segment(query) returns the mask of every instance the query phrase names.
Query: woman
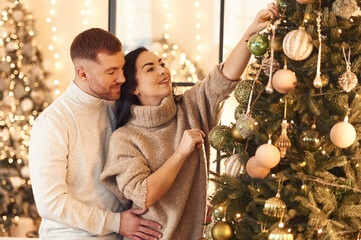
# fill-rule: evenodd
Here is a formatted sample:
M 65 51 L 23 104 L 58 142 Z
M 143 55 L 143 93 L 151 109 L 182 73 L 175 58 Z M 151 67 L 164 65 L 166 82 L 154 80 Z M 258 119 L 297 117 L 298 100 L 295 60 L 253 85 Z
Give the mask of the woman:
M 126 82 L 122 87 L 121 97 L 116 103 L 116 116 L 118 129 L 114 132 L 110 140 L 108 158 L 101 179 L 104 184 L 117 195 L 122 204 L 128 204 L 130 199 L 133 208 L 150 208 L 143 217 L 157 222 L 163 226 L 163 239 L 172 240 L 178 239 L 191 240 L 197 239 L 202 236 L 206 207 L 206 189 L 210 147 L 205 136 L 218 122 L 222 104 L 229 96 L 234 89 L 251 56 L 247 48 L 246 40 L 255 33 L 265 28 L 268 23 L 263 19 L 268 16 L 274 16 L 278 15 L 278 9 L 272 4 L 266 9 L 260 11 L 238 44 L 223 65 L 218 65 L 206 78 L 184 93 L 180 99 L 175 100 L 172 92 L 170 72 L 161 59 L 151 52 L 144 48 L 138 48 L 125 56 L 124 71 Z M 141 239 L 145 236 L 134 236 L 134 239 Z

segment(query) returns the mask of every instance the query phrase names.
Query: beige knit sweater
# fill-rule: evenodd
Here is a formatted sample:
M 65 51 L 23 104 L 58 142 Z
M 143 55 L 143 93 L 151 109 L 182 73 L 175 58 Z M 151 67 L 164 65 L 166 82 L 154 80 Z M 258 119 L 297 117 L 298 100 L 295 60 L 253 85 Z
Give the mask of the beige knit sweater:
M 108 156 L 106 164 L 101 176 L 101 180 L 110 190 L 116 194 L 123 205 L 133 208 L 144 208 L 147 191 L 147 177 L 159 168 L 176 151 L 185 130 L 197 128 L 207 133 L 218 123 L 222 104 L 236 86 L 237 82 L 226 79 L 219 70 L 221 66 L 219 64 L 206 78 L 184 93 L 183 97 L 179 101 L 175 101 L 172 95 L 164 99 L 160 106 L 132 106 L 132 117 L 128 124 L 115 131 L 110 139 Z M 206 137 L 204 147 L 193 151 L 186 161 L 168 192 L 143 215 L 144 218 L 158 222 L 163 226 L 162 231 L 164 240 L 195 240 L 202 236 L 203 224 L 205 220 L 206 204 L 207 174 L 210 148 Z

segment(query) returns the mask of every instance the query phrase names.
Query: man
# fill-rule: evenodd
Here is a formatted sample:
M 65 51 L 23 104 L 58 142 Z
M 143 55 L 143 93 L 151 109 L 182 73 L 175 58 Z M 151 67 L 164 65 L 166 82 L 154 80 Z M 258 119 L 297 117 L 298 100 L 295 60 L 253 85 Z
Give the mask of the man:
M 112 102 L 120 97 L 120 89 L 125 80 L 123 73 L 124 57 L 121 43 L 113 34 L 98 28 L 93 28 L 80 33 L 73 41 L 70 51 L 75 70 L 75 77 L 66 91 L 37 118 L 32 129 L 29 151 L 29 161 L 32 184 L 35 200 L 42 221 L 39 232 L 41 239 L 62 239 L 66 240 L 79 239 L 85 240 L 90 239 L 121 239 L 121 235 L 133 239 L 158 239 L 162 236 L 156 229 L 161 229 L 160 225 L 154 222 L 143 219 L 137 216 L 146 212 L 142 209 L 130 210 L 118 213 L 123 210 L 117 198 L 100 183 L 99 176 L 103 168 L 107 152 L 109 138 L 114 128 L 114 116 Z

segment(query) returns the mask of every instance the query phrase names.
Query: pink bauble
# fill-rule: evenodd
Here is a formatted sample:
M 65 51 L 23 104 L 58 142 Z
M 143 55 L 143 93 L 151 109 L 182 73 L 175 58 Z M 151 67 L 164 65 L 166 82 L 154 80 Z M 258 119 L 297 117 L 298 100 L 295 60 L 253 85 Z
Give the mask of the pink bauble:
M 296 75 L 293 71 L 286 69 L 281 69 L 275 73 L 272 79 L 272 84 L 275 90 L 279 92 L 280 93 L 286 94 L 291 90 L 295 88 L 297 84 L 297 79 Z
M 354 142 L 356 138 L 356 131 L 353 125 L 347 122 L 343 121 L 335 124 L 331 129 L 330 134 L 330 138 L 333 144 L 338 147 L 341 148 L 346 148 L 352 145 Z
M 269 168 L 265 168 L 261 166 L 256 162 L 255 157 L 256 156 L 252 156 L 248 161 L 246 165 L 247 174 L 253 178 L 258 178 L 262 179 L 266 178 L 270 171 L 270 169 Z
M 256 151 L 255 156 L 255 158 L 256 162 L 261 166 L 265 168 L 270 168 L 268 169 L 275 167 L 280 161 L 280 154 L 279 149 L 275 146 L 269 143 L 261 145 Z
M 313 2 L 313 0 L 295 0 L 301 4 L 305 4 Z

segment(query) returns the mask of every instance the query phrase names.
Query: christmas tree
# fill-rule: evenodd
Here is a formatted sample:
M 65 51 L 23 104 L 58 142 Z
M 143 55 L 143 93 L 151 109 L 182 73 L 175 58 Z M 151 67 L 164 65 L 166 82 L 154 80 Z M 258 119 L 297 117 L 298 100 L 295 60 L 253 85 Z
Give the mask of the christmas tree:
M 32 125 L 35 119 L 44 108 L 48 106 L 50 99 L 49 89 L 51 85 L 45 80 L 48 74 L 43 68 L 41 55 L 38 46 L 34 41 L 35 33 L 33 16 L 27 10 L 20 1 L 9 1 L 9 7 L 1 11 L 0 22 L 0 138 L 0 229 L 3 233 L 8 232 L 9 227 L 22 216 L 26 216 L 34 218 L 38 217 L 32 194 L 31 183 L 29 178 L 28 159 L 28 144 Z
M 225 164 L 223 174 L 212 173 L 211 179 L 216 185 L 216 192 L 211 196 L 212 216 L 205 239 L 223 240 L 234 239 L 277 239 L 281 240 L 328 239 L 332 240 L 351 239 L 361 239 L 361 169 L 360 165 L 361 153 L 361 103 L 360 98 L 361 90 L 357 82 L 361 72 L 361 13 L 360 9 L 361 1 L 350 0 L 278 0 L 276 3 L 280 10 L 281 17 L 270 20 L 270 24 L 266 31 L 256 34 L 249 39 L 248 46 L 256 61 L 249 65 L 242 80 L 235 89 L 235 95 L 239 105 L 235 111 L 236 122 L 229 126 L 220 125 L 213 128 L 209 135 L 210 144 L 221 153 L 217 160 Z

